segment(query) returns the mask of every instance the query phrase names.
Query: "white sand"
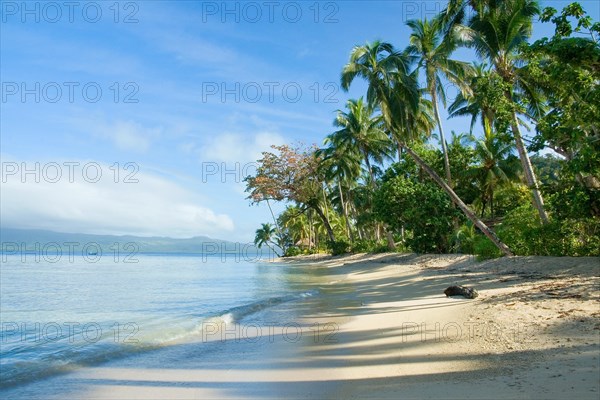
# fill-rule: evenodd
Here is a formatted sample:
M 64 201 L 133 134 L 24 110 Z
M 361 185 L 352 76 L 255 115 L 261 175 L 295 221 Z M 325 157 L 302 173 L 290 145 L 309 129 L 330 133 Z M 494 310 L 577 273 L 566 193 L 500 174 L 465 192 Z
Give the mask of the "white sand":
M 293 266 L 315 269 L 322 295 L 304 301 L 294 324 L 280 324 L 263 333 L 260 341 L 235 340 L 234 334 L 222 342 L 218 333 L 211 334 L 211 340 L 221 341 L 223 353 L 196 353 L 200 344 L 189 344 L 170 358 L 164 355 L 153 368 L 135 366 L 135 361 L 84 369 L 56 380 L 50 391 L 60 398 L 135 399 L 311 398 L 319 399 L 480 398 L 514 398 L 597 399 L 600 391 L 600 258 L 514 257 L 479 263 L 467 256 L 426 256 L 382 254 L 312 258 L 302 257 L 283 261 Z M 442 291 L 451 284 L 474 286 L 481 293 L 477 299 L 447 298 Z

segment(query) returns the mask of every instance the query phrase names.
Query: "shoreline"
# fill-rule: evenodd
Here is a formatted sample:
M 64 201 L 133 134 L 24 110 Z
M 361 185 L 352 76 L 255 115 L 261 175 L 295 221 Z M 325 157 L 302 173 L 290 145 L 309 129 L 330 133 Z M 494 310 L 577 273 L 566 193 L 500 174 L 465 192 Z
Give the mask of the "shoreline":
M 514 257 L 477 262 L 473 256 L 381 253 L 343 256 L 300 257 L 274 260 L 290 269 L 310 269 L 310 280 L 305 285 L 319 289 L 319 295 L 275 306 L 260 320 L 248 319 L 213 331 L 214 349 L 206 352 L 205 340 L 175 346 L 146 356 L 143 363 L 135 357 L 83 369 L 76 372 L 33 384 L 39 387 L 47 386 L 48 399 L 70 397 L 102 399 L 206 398 L 211 399 L 246 398 L 516 398 L 597 398 L 600 388 L 600 259 L 591 257 Z M 453 284 L 472 286 L 480 292 L 475 300 L 445 297 L 443 290 Z M 265 321 L 272 321 L 267 335 L 251 341 L 251 329 L 264 328 Z M 28 390 L 21 388 L 7 394 L 26 394 Z

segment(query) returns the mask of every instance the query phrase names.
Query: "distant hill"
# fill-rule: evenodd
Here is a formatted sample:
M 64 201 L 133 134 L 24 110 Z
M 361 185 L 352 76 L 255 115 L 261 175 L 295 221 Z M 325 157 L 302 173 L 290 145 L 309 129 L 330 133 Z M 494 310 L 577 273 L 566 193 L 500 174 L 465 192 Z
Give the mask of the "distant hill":
M 87 245 L 88 251 L 93 252 L 99 246 L 103 253 L 113 251 L 118 247 L 122 252 L 151 253 L 176 253 L 199 254 L 240 253 L 256 254 L 257 250 L 252 243 L 238 243 L 201 236 L 185 239 L 178 239 L 166 237 L 145 237 L 126 235 L 122 236 L 73 233 L 64 233 L 45 230 L 16 229 L 12 228 L 0 228 L 0 240 L 1 244 L 0 251 L 5 252 L 14 252 L 14 245 L 18 246 L 20 252 L 24 248 L 28 251 L 38 251 L 45 247 L 52 253 L 56 243 L 67 252 L 70 245 L 78 254 Z M 257 249 L 266 256 L 268 249 Z

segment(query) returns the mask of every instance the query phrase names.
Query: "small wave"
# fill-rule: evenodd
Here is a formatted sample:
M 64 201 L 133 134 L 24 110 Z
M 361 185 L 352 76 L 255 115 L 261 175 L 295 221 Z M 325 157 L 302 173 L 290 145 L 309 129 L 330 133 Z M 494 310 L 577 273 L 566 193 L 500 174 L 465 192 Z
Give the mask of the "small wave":
M 51 354 L 47 354 L 35 360 L 24 360 L 5 363 L 2 366 L 0 376 L 0 389 L 4 389 L 59 374 L 70 372 L 82 367 L 94 365 L 114 359 L 159 347 L 155 345 L 141 344 L 99 344 L 93 349 L 84 350 L 83 346 L 66 349 L 60 349 Z
M 255 302 L 231 308 L 223 313 L 214 316 L 226 323 L 238 323 L 244 318 L 268 308 L 276 306 L 280 304 L 302 299 L 316 295 L 318 293 L 317 289 L 312 291 L 282 296 L 272 297 Z
M 60 347 L 42 354 L 36 354 L 36 345 L 27 349 L 13 348 L 10 352 L 3 354 L 3 359 L 0 371 L 0 390 L 60 374 L 70 372 L 82 367 L 95 365 L 112 360 L 129 356 L 142 352 L 154 350 L 177 343 L 198 335 L 198 325 L 190 324 L 187 329 L 172 331 L 164 331 L 159 328 L 161 324 L 157 324 L 157 328 L 151 337 L 146 337 L 138 343 L 119 343 L 100 341 L 93 345 Z M 318 289 L 302 293 L 273 297 L 234 307 L 208 317 L 201 318 L 201 324 L 213 320 L 218 320 L 227 324 L 239 323 L 242 319 L 271 307 L 293 301 L 304 299 L 318 294 Z

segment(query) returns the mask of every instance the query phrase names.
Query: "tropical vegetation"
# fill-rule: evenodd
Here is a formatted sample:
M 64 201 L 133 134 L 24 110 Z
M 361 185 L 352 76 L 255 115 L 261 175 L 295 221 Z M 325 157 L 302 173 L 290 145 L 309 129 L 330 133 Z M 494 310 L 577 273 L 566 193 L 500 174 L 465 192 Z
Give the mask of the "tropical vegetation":
M 592 20 L 578 2 L 569 5 L 560 12 L 550 7 L 541 9 L 536 0 L 450 0 L 446 8 L 433 19 L 407 21 L 408 45 L 404 50 L 379 40 L 354 47 L 341 71 L 341 87 L 346 91 L 359 79 L 368 85 L 364 97 L 348 100 L 344 108 L 336 111 L 332 132 L 326 133 L 322 146 L 285 145 L 263 153 L 255 175 L 246 177 L 248 197 L 254 203 L 285 202 L 286 210 L 256 231 L 256 244 L 269 246 L 288 255 L 328 251 L 332 253 L 376 251 L 451 252 L 478 254 L 481 258 L 508 255 L 600 255 L 600 24 Z M 451 118 L 470 116 L 470 127 L 459 133 L 445 131 L 441 109 Z M 555 35 L 530 42 L 534 21 L 554 25 Z M 458 95 L 448 100 L 445 88 L 453 85 Z M 458 54 L 471 54 L 473 59 L 461 60 Z

